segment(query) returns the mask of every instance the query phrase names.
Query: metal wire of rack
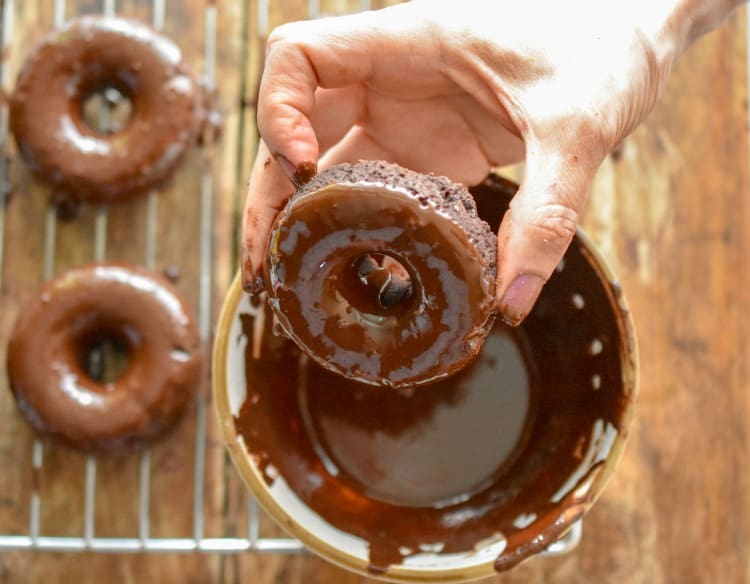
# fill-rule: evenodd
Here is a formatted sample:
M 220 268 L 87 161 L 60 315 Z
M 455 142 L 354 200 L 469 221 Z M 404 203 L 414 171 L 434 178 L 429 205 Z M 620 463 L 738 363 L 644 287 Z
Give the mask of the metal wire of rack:
M 251 495 L 248 501 L 248 520 L 245 537 L 205 537 L 203 504 L 205 480 L 206 432 L 207 402 L 200 399 L 196 409 L 196 420 L 192 534 L 185 537 L 150 537 L 150 492 L 151 450 L 141 453 L 139 466 L 138 533 L 132 537 L 100 537 L 96 535 L 94 520 L 97 462 L 90 454 L 85 460 L 83 535 L 76 537 L 46 536 L 40 532 L 41 499 L 37 490 L 30 494 L 28 535 L 3 534 L 0 524 L 0 550 L 42 550 L 62 552 L 174 552 L 235 553 L 246 552 L 287 554 L 304 552 L 305 548 L 297 539 L 282 537 L 272 538 L 260 536 L 258 504 Z M 200 227 L 199 330 L 203 343 L 209 343 L 211 328 L 212 225 L 214 182 L 210 165 L 204 165 L 200 183 Z M 204 13 L 204 63 L 203 80 L 207 90 L 214 90 L 216 81 L 217 5 L 207 1 Z M 145 226 L 146 236 L 144 266 L 155 269 L 157 243 L 158 191 L 147 194 Z M 53 277 L 57 220 L 56 206 L 49 204 L 45 215 L 42 278 L 46 281 Z M 5 206 L 8 193 L 8 157 L 0 155 L 0 291 L 3 285 L 3 262 L 5 247 Z M 100 261 L 106 258 L 108 210 L 103 204 L 96 211 L 93 247 L 94 260 Z M 543 555 L 554 556 L 570 553 L 578 544 L 583 533 L 580 520 L 562 539 L 551 544 Z M 0 52 L 9 48 L 13 33 L 14 0 L 3 0 L 2 29 L 0 33 Z M 260 38 L 267 38 L 269 0 L 257 0 L 256 31 Z M 158 30 L 165 26 L 166 0 L 151 0 L 152 26 Z M 39 438 L 33 444 L 31 455 L 34 472 L 41 471 L 44 461 L 44 446 Z M 0 146 L 5 145 L 9 135 L 8 107 L 1 107 L 0 112 Z M 54 0 L 54 27 L 62 27 L 66 18 L 66 0 Z M 0 88 L 5 89 L 9 79 L 9 67 L 6 59 L 0 63 Z M 102 14 L 112 16 L 116 15 L 116 0 L 102 0 Z M 309 18 L 321 17 L 320 0 L 308 0 Z M 99 125 L 105 128 L 109 122 L 106 106 Z M 371 0 L 360 0 L 360 10 L 370 10 Z

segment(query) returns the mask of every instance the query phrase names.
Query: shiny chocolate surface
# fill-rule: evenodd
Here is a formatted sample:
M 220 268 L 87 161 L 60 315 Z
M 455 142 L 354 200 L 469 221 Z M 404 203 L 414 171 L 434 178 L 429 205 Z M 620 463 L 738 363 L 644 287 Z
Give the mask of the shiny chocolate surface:
M 577 237 L 526 322 L 513 330 L 497 322 L 475 362 L 451 377 L 428 386 L 397 389 L 363 384 L 332 373 L 318 365 L 274 326 L 272 310 L 260 305 L 254 314 L 240 314 L 247 343 L 245 351 L 246 396 L 234 424 L 269 486 L 282 480 L 305 505 L 333 526 L 367 541 L 371 573 L 382 574 L 412 555 L 427 552 L 470 553 L 494 542 L 505 542 L 494 567 L 502 571 L 539 552 L 563 534 L 589 507 L 607 476 L 609 458 L 619 451 L 631 412 L 633 386 L 624 377 L 622 314 L 618 314 L 618 286 L 603 280 L 583 242 Z M 493 176 L 472 190 L 490 223 L 497 223 L 515 187 Z
M 129 451 L 143 447 L 173 427 L 195 394 L 200 380 L 202 353 L 197 327 L 185 301 L 165 279 L 139 267 L 110 263 L 90 265 L 67 271 L 45 285 L 23 309 L 16 322 L 8 346 L 7 367 L 10 386 L 21 412 L 36 429 L 84 450 L 97 451 Z M 124 363 L 116 379 L 107 378 L 99 357 L 93 360 L 91 351 L 106 345 L 124 348 Z
M 160 185 L 171 175 L 189 146 L 195 142 L 206 118 L 202 89 L 183 63 L 180 50 L 171 40 L 142 23 L 131 20 L 98 16 L 83 16 L 69 20 L 63 28 L 50 34 L 28 56 L 18 76 L 10 102 L 10 125 L 23 159 L 33 172 L 52 186 L 57 198 L 64 200 L 110 202 L 143 192 Z M 89 96 L 109 88 L 115 89 L 131 102 L 132 113 L 124 128 L 112 133 L 105 133 L 91 127 L 84 119 L 84 105 Z
M 290 337 L 317 363 L 352 380 L 392 387 L 402 387 L 430 383 L 454 374 L 475 358 L 494 321 L 494 274 L 486 258 L 478 249 L 464 223 L 469 223 L 469 211 L 462 208 L 462 215 L 449 216 L 415 187 L 416 194 L 399 184 L 391 184 L 373 175 L 361 180 L 338 182 L 336 173 L 330 179 L 296 195 L 276 219 L 269 245 L 265 270 L 271 306 Z M 421 180 L 418 174 L 405 171 L 404 183 Z M 494 247 L 494 237 L 484 223 L 487 235 L 484 247 Z

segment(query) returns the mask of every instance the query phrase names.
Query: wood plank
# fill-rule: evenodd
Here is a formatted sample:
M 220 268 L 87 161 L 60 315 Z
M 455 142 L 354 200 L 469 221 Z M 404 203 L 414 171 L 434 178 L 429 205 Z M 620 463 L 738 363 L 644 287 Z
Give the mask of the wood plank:
M 203 169 L 212 167 L 222 145 L 192 151 L 177 175 L 158 197 L 159 228 L 155 267 L 178 266 L 180 274 L 178 286 L 198 311 L 201 206 L 201 177 Z M 190 413 L 174 434 L 154 449 L 152 454 L 151 535 L 191 536 L 193 524 L 193 446 L 195 439 L 195 413 Z M 44 534 L 81 535 L 83 457 L 51 443 L 46 449 L 42 485 L 45 490 L 42 509 Z M 138 475 L 139 457 L 101 461 L 97 470 L 96 529 L 100 536 L 137 536 Z M 197 555 L 187 561 L 175 555 L 171 560 L 150 562 L 138 556 L 103 556 L 83 555 L 46 555 L 50 563 L 35 564 L 39 576 L 52 565 L 70 574 L 88 573 L 92 564 L 107 565 L 106 572 L 138 573 L 143 565 L 158 582 L 167 578 L 159 575 L 187 565 L 196 576 L 209 569 L 217 571 L 218 558 Z M 146 199 L 139 199 L 112 209 L 109 214 L 107 245 L 108 257 L 142 263 L 145 259 L 145 231 Z M 168 1 L 166 22 L 198 74 L 203 68 L 205 2 L 197 1 L 190 3 Z M 56 240 L 58 250 L 56 268 L 62 269 L 91 259 L 94 228 L 94 210 L 87 210 L 74 222 L 59 225 Z M 242 43 L 236 31 L 228 28 L 236 19 L 220 12 L 219 24 L 228 33 L 219 32 L 218 56 L 220 60 L 219 76 L 228 80 L 221 85 L 228 97 L 227 128 L 234 124 L 237 98 L 237 46 Z M 218 310 L 220 296 L 227 287 L 232 267 L 225 257 L 232 235 L 231 209 L 221 202 L 213 208 L 218 268 L 210 281 L 214 287 L 214 311 Z M 129 0 L 116 2 L 117 10 L 145 21 L 151 20 L 151 0 Z M 215 511 L 215 496 L 220 494 L 216 472 L 207 472 L 205 508 L 207 517 L 222 519 Z M 225 450 L 215 438 L 209 438 L 206 457 L 206 469 L 216 468 L 216 460 L 223 462 Z M 68 2 L 68 16 L 101 10 L 101 1 Z M 25 39 L 35 29 L 23 24 L 18 47 L 31 46 Z M 47 0 L 25 8 L 51 14 Z M 228 185 L 215 183 L 216 199 L 221 198 Z M 23 233 L 25 226 L 12 217 L 7 221 Z M 28 499 L 29 487 L 11 488 Z M 10 404 L 1 411 L 11 413 L 18 424 L 18 416 Z M 24 212 L 23 217 L 44 217 L 43 213 Z M 210 369 L 205 367 L 205 396 L 208 392 L 208 376 Z M 44 208 L 46 193 L 41 191 L 38 205 Z M 42 34 L 52 24 L 43 22 L 38 26 Z M 12 231 L 7 239 L 15 244 L 18 234 Z M 19 525 L 16 532 L 27 533 L 26 525 Z M 16 17 L 26 19 L 26 12 L 20 11 Z M 224 530 L 212 524 L 218 536 Z M 33 181 L 23 178 L 35 188 Z
M 7 335 L 18 311 L 26 300 L 43 281 L 44 234 L 47 195 L 46 190 L 34 182 L 15 154 L 14 144 L 10 141 L 7 145 L 11 161 L 10 168 L 11 197 L 5 211 L 6 243 L 5 247 L 2 306 L 2 347 L 7 345 Z M 5 446 L 4 451 L 13 453 L 7 464 L 3 460 L 3 471 L 0 475 L 0 486 L 10 499 L 0 512 L 0 519 L 4 524 L 10 518 L 10 532 L 27 533 L 29 528 L 29 505 L 31 493 L 55 488 L 48 481 L 36 482 L 31 463 L 31 451 L 34 435 L 18 414 L 7 386 L 7 379 L 4 374 L 0 382 L 0 414 L 3 418 L 0 433 L 0 442 Z M 24 55 L 17 47 L 34 45 L 52 26 L 52 13 L 40 11 L 39 6 L 24 4 L 14 12 L 14 38 L 7 55 L 10 78 L 5 87 L 10 87 Z M 60 508 L 59 500 L 52 496 L 47 506 L 42 508 Z M 81 500 L 71 493 L 68 502 L 74 508 Z

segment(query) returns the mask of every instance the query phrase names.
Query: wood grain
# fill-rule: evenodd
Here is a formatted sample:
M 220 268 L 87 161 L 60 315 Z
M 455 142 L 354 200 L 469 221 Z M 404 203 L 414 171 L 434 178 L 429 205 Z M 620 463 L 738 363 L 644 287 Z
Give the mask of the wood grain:
M 750 287 L 750 220 L 746 36 L 744 10 L 719 31 L 702 40 L 680 62 L 659 105 L 646 122 L 626 140 L 619 157 L 606 160 L 598 176 L 584 224 L 622 279 L 637 325 L 642 367 L 640 404 L 635 429 L 618 472 L 586 520 L 581 548 L 565 558 L 530 561 L 510 573 L 488 579 L 498 583 L 750 583 Z M 218 97 L 226 119 L 221 139 L 211 147 L 193 151 L 170 185 L 158 195 L 157 270 L 173 264 L 180 269 L 178 286 L 198 311 L 200 258 L 200 181 L 202 168 L 213 169 L 213 315 L 236 266 L 236 222 L 255 149 L 254 100 L 267 30 L 258 35 L 258 0 L 218 0 Z M 368 581 L 311 556 L 58 554 L 17 552 L 0 554 L 0 582 L 207 582 L 269 584 L 362 584 Z M 19 309 L 43 279 L 43 241 L 48 192 L 31 178 L 9 142 L 5 147 L 11 158 L 12 198 L 5 211 L 5 248 L 0 294 L 0 355 L 4 355 L 10 328 Z M 189 536 L 192 532 L 195 415 L 190 414 L 176 432 L 152 451 L 151 532 L 154 536 Z M 28 534 L 29 498 L 35 483 L 30 457 L 34 437 L 16 412 L 4 375 L 0 376 L 0 533 Z M 82 527 L 84 457 L 52 443 L 46 443 L 39 491 L 42 495 L 42 531 L 48 535 L 81 535 Z M 204 501 L 205 534 L 215 536 L 246 534 L 248 498 L 223 450 L 212 413 L 209 409 Z M 100 461 L 97 474 L 96 533 L 105 536 L 134 536 L 137 532 L 138 457 Z M 108 217 L 107 257 L 136 262 L 145 261 L 145 198 L 115 208 Z M 203 70 L 204 0 L 167 0 L 166 33 L 175 38 L 198 73 Z M 52 27 L 52 0 L 15 0 L 13 45 L 5 57 L 14 76 L 28 48 Z M 95 210 L 88 210 L 74 222 L 58 224 L 54 272 L 93 259 Z M 283 22 L 308 17 L 308 0 L 271 0 L 268 30 Z M 117 11 L 150 21 L 150 0 L 117 0 Z M 320 0 L 320 11 L 327 13 L 360 8 L 360 0 Z M 68 15 L 100 10 L 100 0 L 68 0 Z M 266 518 L 263 535 L 281 533 Z M 379 0 L 372 7 L 393 3 Z

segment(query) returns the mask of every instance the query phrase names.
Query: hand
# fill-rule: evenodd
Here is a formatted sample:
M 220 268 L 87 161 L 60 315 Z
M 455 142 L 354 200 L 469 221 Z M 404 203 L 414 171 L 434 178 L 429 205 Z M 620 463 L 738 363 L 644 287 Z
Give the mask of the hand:
M 480 182 L 491 168 L 525 159 L 525 177 L 499 230 L 497 298 L 502 316 L 510 324 L 519 324 L 528 313 L 572 239 L 594 175 L 606 155 L 646 116 L 653 106 L 678 55 L 697 37 L 719 24 L 738 0 L 649 0 L 613 3 L 596 0 L 530 0 L 522 2 L 475 0 L 415 0 L 409 3 L 369 13 L 285 25 L 274 30 L 269 40 L 258 105 L 258 123 L 262 140 L 250 181 L 243 227 L 243 281 L 247 287 L 258 278 L 270 225 L 293 191 L 301 170 L 363 159 L 385 159 L 418 171 L 439 174 L 469 185 Z

